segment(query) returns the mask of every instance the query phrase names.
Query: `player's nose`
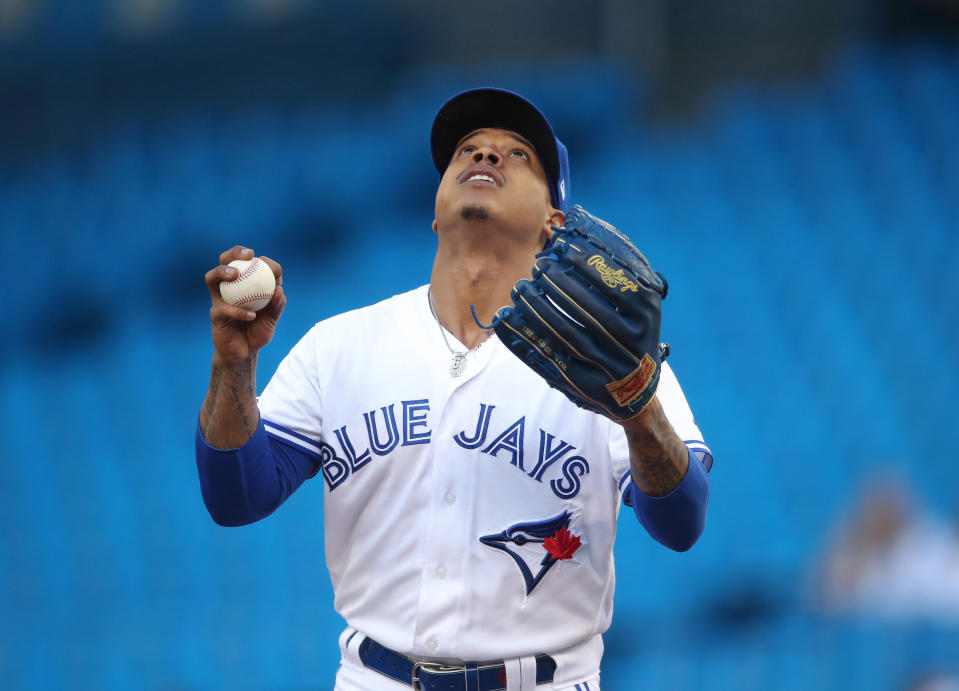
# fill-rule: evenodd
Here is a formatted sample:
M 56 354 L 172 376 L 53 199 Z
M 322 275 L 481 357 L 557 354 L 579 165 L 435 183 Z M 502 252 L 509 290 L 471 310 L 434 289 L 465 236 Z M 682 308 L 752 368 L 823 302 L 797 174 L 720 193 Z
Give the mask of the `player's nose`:
M 494 166 L 498 165 L 502 158 L 495 150 L 488 146 L 481 146 L 473 154 L 472 158 L 475 163 L 487 162 Z

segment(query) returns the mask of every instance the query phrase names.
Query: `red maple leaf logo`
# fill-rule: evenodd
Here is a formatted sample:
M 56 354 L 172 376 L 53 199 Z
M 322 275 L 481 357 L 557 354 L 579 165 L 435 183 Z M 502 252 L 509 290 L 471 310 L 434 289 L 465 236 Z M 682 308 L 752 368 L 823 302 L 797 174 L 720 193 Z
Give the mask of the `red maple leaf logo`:
M 559 560 L 570 559 L 577 549 L 582 545 L 579 537 L 570 533 L 566 527 L 560 527 L 554 535 L 544 539 L 543 544 L 545 548 L 553 558 Z

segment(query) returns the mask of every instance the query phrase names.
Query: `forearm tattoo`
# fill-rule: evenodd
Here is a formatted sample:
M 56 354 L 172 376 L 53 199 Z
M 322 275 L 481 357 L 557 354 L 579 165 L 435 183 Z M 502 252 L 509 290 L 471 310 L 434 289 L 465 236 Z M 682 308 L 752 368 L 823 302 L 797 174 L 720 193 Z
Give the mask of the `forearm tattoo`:
M 203 435 L 209 445 L 219 448 L 234 448 L 246 442 L 255 432 L 259 419 L 255 394 L 255 364 L 251 362 L 235 367 L 213 367 L 209 391 L 201 409 L 200 424 Z
M 212 372 L 210 386 L 201 411 L 200 418 L 201 429 L 205 437 L 209 438 L 210 434 L 213 430 L 213 413 L 215 408 L 223 378 L 223 370 L 215 368 Z
M 686 446 L 673 429 L 656 399 L 642 415 L 642 423 L 638 424 L 624 425 L 630 450 L 632 476 L 640 490 L 649 496 L 657 497 L 667 495 L 677 487 L 685 476 L 688 466 L 689 458 Z

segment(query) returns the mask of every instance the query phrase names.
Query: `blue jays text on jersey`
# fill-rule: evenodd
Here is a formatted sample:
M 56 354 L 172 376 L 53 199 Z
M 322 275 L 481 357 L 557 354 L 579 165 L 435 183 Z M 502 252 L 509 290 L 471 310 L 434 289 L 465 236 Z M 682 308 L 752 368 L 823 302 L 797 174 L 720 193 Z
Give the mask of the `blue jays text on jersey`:
M 526 454 L 526 415 L 522 416 L 502 428 L 491 424 L 496 405 L 480 403 L 474 429 L 464 429 L 453 436 L 453 440 L 463 449 L 476 450 L 510 464 L 533 481 L 546 483 L 559 499 L 569 499 L 578 495 L 582 480 L 590 471 L 589 461 L 581 455 L 569 455 L 576 449 L 573 444 L 542 428 L 538 429 L 538 442 L 535 460 Z M 363 413 L 363 429 L 357 423 L 352 429 L 346 424 L 333 429 L 337 447 L 325 441 L 319 443 L 319 458 L 323 476 L 330 491 L 334 491 L 367 465 L 375 462 L 374 456 L 387 456 L 399 445 L 430 444 L 432 431 L 429 426 L 429 399 L 423 398 L 392 403 Z

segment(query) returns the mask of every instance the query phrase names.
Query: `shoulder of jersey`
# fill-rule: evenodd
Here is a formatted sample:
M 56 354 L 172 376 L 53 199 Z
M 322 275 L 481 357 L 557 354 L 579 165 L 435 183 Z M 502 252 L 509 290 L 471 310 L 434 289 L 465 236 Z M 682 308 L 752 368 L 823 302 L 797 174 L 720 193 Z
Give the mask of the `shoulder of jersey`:
M 420 300 L 425 307 L 427 286 L 423 285 L 408 291 L 394 295 L 372 304 L 340 313 L 327 318 L 315 324 L 312 330 L 347 329 L 352 328 L 362 323 L 386 325 L 387 320 L 404 319 L 413 314 Z

